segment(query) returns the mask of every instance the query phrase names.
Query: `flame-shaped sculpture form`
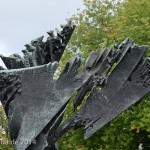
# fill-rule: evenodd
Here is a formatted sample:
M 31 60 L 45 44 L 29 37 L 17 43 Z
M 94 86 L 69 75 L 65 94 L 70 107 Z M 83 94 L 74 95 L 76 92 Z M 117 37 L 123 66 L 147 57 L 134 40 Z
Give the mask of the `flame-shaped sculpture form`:
M 92 52 L 87 59 L 83 68 L 81 68 L 81 58 L 77 57 L 66 63 L 65 67 L 61 73 L 58 79 L 54 79 L 53 77 L 59 63 L 58 63 L 75 28 L 75 26 L 71 26 L 71 22 L 62 27 L 62 31 L 55 36 L 52 31 L 48 32 L 49 36 L 45 43 L 43 40 L 43 36 L 34 40 L 29 44 L 25 44 L 26 50 L 23 50 L 24 57 L 23 58 L 17 54 L 14 54 L 9 57 L 1 56 L 1 57 L 7 68 L 6 70 L 0 67 L 0 98 L 9 122 L 9 131 L 11 139 L 15 141 L 14 146 L 15 150 L 53 150 L 57 148 L 54 145 L 58 138 L 74 127 L 78 128 L 83 127 L 85 128 L 85 140 L 91 136 L 99 129 L 132 105 L 140 100 L 150 92 L 150 58 L 144 58 L 144 54 L 148 47 L 135 45 L 129 38 L 124 41 L 118 46 L 112 46 L 108 51 Z M 60 127 L 66 107 L 70 99 L 75 92 L 77 92 L 74 102 L 74 109 L 81 106 L 80 110 L 76 111 L 74 115 L 61 127 Z M 81 104 L 85 96 L 90 90 L 90 93 L 82 106 Z

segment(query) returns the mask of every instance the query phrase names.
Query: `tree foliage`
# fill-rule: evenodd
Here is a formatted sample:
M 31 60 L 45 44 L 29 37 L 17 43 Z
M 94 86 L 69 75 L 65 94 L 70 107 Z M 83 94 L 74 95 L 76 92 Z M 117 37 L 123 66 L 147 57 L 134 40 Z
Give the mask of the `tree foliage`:
M 125 39 L 123 38 L 129 37 L 133 39 L 135 43 L 137 43 L 141 45 L 150 45 L 150 5 L 150 1 L 148 0 L 126 0 L 123 5 L 121 10 L 118 11 L 117 15 L 113 21 L 113 27 L 112 25 L 113 31 L 114 32 L 109 33 L 109 35 L 110 39 L 118 43 L 119 42 L 123 40 Z M 150 56 L 150 51 L 148 55 Z
M 2 106 L 0 106 L 0 150 L 13 150 L 12 145 L 10 141 L 10 139 L 8 131 L 8 124 L 6 116 L 3 110 Z
M 83 57 L 87 57 L 91 51 L 96 51 L 100 50 L 100 49 L 108 46 L 109 44 L 109 35 L 111 28 L 109 25 L 111 24 L 113 18 L 114 18 L 116 11 L 116 9 L 119 9 L 120 5 L 115 5 L 115 2 L 111 2 L 108 0 L 103 1 L 95 0 L 92 1 L 88 0 L 84 0 L 85 10 L 82 11 L 82 13 L 79 13 L 71 18 L 69 19 L 73 20 L 77 27 L 70 43 L 69 48 L 70 49 L 74 52 L 78 51 L 79 50 L 83 53 Z

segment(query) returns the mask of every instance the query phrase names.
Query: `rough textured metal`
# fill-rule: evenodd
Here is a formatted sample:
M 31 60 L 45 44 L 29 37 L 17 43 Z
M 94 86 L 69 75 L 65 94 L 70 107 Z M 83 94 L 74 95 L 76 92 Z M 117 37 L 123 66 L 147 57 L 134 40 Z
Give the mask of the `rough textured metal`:
M 91 66 L 98 62 L 99 63 L 96 71 L 95 69 L 93 73 L 93 76 L 90 81 L 87 81 L 78 91 L 77 95 L 74 100 L 74 105 L 75 109 L 79 106 L 84 98 L 84 97 L 87 93 L 87 92 L 91 91 L 94 86 L 102 86 L 104 83 L 106 79 L 107 75 L 112 68 L 112 67 L 115 63 L 116 66 L 124 56 L 129 49 L 132 44 L 132 41 L 128 38 L 124 41 L 118 46 L 111 47 L 108 51 L 103 51 L 103 49 L 100 53 L 96 52 L 92 52 L 88 58 L 87 61 L 90 60 L 86 65 L 84 69 L 86 70 L 86 68 L 89 70 L 91 70 Z M 94 58 L 96 59 L 93 59 Z
M 68 43 L 75 28 L 75 26 L 71 26 L 71 22 L 69 20 L 68 24 L 64 25 L 61 25 L 62 29 L 62 31 L 58 32 L 56 37 L 53 33 L 53 31 L 47 32 L 49 36 L 46 41 L 43 41 L 43 36 L 31 41 L 31 43 L 25 45 L 26 49 L 22 51 L 24 55 L 24 56 L 22 59 L 20 55 L 16 54 L 14 54 L 8 57 L 6 57 L 2 55 L 0 56 L 8 69 L 14 69 L 30 67 L 37 66 L 45 64 L 49 64 L 47 63 L 57 61 L 58 63 Z
M 58 63 L 71 36 L 76 26 L 71 26 L 70 21 L 68 24 L 62 27 L 62 31 L 55 36 L 52 31 L 48 32 L 49 36 L 45 42 L 43 42 L 43 36 L 36 39 L 25 45 L 26 50 L 23 50 L 24 57 L 23 58 L 17 54 L 14 54 L 9 57 L 1 56 L 2 59 L 8 69 L 8 70 L 0 66 L 0 98 L 9 122 L 9 129 L 11 140 L 15 140 L 16 142 L 14 146 L 15 150 L 56 150 L 55 141 L 73 127 L 77 129 L 83 127 L 85 128 L 85 140 L 91 136 L 98 130 L 122 112 L 143 98 L 150 90 L 150 58 L 144 58 L 144 54 L 148 47 L 135 45 L 128 37 L 124 42 L 117 46 L 113 46 L 108 50 L 102 50 L 99 52 L 92 52 L 87 59 L 83 68 L 80 68 L 81 64 L 81 58 L 78 57 L 74 58 L 69 62 L 67 62 L 58 79 L 53 78 L 55 72 L 58 66 Z M 77 94 L 74 100 L 74 107 L 75 111 L 78 106 L 82 107 L 61 127 L 60 126 L 69 100 L 77 90 Z M 87 98 L 83 105 L 81 105 L 87 94 L 88 94 Z
M 9 120 L 9 127 L 10 135 L 11 139 L 16 141 L 15 149 L 25 149 L 32 142 L 34 138 L 38 135 L 42 134 L 45 128 L 50 128 L 52 123 L 59 118 L 59 114 L 61 111 L 61 106 L 63 112 L 63 105 L 70 99 L 71 93 L 80 85 L 76 82 L 73 81 L 77 79 L 73 79 L 79 66 L 81 62 L 79 58 L 73 59 L 71 63 L 67 63 L 66 67 L 57 81 L 57 85 L 55 85 L 60 91 L 55 92 L 56 96 L 63 100 L 62 95 L 66 98 L 66 102 L 60 101 L 60 112 L 59 111 L 59 106 L 53 107 L 55 99 L 58 104 L 58 99 L 53 97 L 53 93 L 55 90 L 53 76 L 54 70 L 56 69 L 58 62 L 48 64 L 50 62 L 59 61 L 70 38 L 76 26 L 71 26 L 71 21 L 67 25 L 61 26 L 64 29 L 55 36 L 52 32 L 48 32 L 49 36 L 46 42 L 43 42 L 43 37 L 38 38 L 34 40 L 29 44 L 26 44 L 26 50 L 23 50 L 24 58 L 21 58 L 18 54 L 14 54 L 9 57 L 1 56 L 4 63 L 9 70 L 4 70 L 3 66 L 0 69 L 1 70 L 0 75 L 0 88 L 1 90 L 0 95 L 0 99 L 5 110 L 7 116 Z M 73 88 L 67 88 L 67 84 L 62 85 L 63 81 L 61 81 L 62 79 L 66 80 L 69 75 L 71 79 L 69 83 L 73 85 Z M 51 116 L 53 119 L 49 119 L 48 122 L 41 117 L 41 120 L 39 117 L 44 113 Z M 46 103 L 47 99 L 51 104 L 45 108 Z M 38 143 L 40 145 L 39 149 L 42 149 L 42 143 L 45 142 L 43 138 L 44 142 Z M 62 92 L 68 92 L 69 96 L 66 95 Z M 51 110 L 55 108 L 55 112 Z M 46 63 L 47 65 L 41 66 Z M 74 82 L 75 86 L 71 83 Z M 39 66 L 41 67 L 35 67 L 33 66 Z M 25 69 L 19 69 L 23 67 Z M 34 130 L 33 128 L 34 124 L 35 126 Z M 49 80 L 47 83 L 47 78 Z M 49 95 L 47 98 L 47 94 Z M 30 132 L 28 131 L 33 130 Z M 82 84 L 82 82 L 79 83 Z M 33 113 L 33 115 L 30 114 Z
M 119 58 L 112 55 L 103 61 L 102 60 L 101 66 L 97 71 L 96 75 L 103 79 L 102 77 L 108 78 L 105 80 L 105 84 L 101 84 L 99 77 L 95 78 L 96 81 L 93 83 L 87 81 L 78 91 L 77 97 L 75 100 L 83 98 L 86 93 L 88 88 L 92 90 L 89 95 L 86 101 L 80 110 L 76 112 L 74 116 L 61 128 L 59 128 L 54 132 L 56 133 L 48 137 L 49 144 L 54 143 L 58 138 L 64 134 L 73 127 L 77 128 L 84 127 L 86 131 L 85 134 L 85 139 L 89 138 L 92 135 L 99 129 L 132 105 L 137 102 L 150 92 L 150 83 L 149 85 L 150 78 L 150 74 L 147 72 L 150 72 L 150 58 L 144 58 L 144 54 L 148 47 L 146 46 L 140 46 L 132 44 L 131 40 L 127 39 L 124 43 L 124 46 L 118 47 L 120 52 Z M 117 62 L 113 71 L 108 73 L 107 70 L 109 70 L 112 65 L 111 61 L 107 60 L 115 60 L 116 58 Z M 101 73 L 101 68 L 106 68 L 102 71 Z M 94 62 L 91 63 L 94 64 Z M 93 84 L 96 83 L 96 85 Z
M 89 137 L 99 129 L 123 111 L 133 104 L 138 101 L 150 91 L 149 87 L 145 88 L 142 84 L 138 84 L 138 74 L 136 74 L 140 68 L 139 67 L 138 65 L 142 58 L 147 47 L 137 47 L 135 46 L 129 50 L 125 56 L 120 62 L 108 78 L 107 83 L 103 89 L 101 90 L 94 89 L 91 94 L 88 98 L 85 105 L 80 113 L 84 114 L 83 116 L 84 120 L 90 117 L 91 121 L 85 124 L 86 131 L 85 138 Z M 141 71 L 141 76 L 144 72 L 148 70 L 148 68 L 146 68 Z M 145 77 L 148 81 L 149 76 L 148 73 Z M 88 112 L 93 109 L 96 111 L 90 111 L 92 112 L 88 115 L 87 111 Z M 95 100 L 95 102 L 92 101 Z
M 49 134 L 56 124 L 60 125 L 59 119 L 63 114 L 64 109 L 68 101 L 76 90 L 78 90 L 87 80 L 90 77 L 90 73 L 83 76 L 83 74 L 77 76 L 78 69 L 80 66 L 81 62 L 80 58 L 72 59 L 70 63 L 68 62 L 65 67 L 60 76 L 57 80 L 53 79 L 53 76 L 58 65 L 57 61 L 46 65 L 35 67 L 31 67 L 23 69 L 9 70 L 2 70 L 0 73 L 2 81 L 1 87 L 0 87 L 2 91 L 0 97 L 7 116 L 9 121 L 9 129 L 10 135 L 12 140 L 18 141 L 22 140 L 23 141 L 29 140 L 28 141 L 32 142 L 35 138 L 40 139 L 40 136 L 38 136 L 43 130 L 46 127 Z M 15 145 L 15 149 L 18 150 L 26 149 L 30 143 L 24 143 L 19 142 Z

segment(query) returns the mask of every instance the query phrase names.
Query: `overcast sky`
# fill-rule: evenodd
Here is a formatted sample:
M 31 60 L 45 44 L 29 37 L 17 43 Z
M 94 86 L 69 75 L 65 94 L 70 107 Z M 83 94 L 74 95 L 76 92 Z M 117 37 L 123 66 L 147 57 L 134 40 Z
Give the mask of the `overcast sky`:
M 71 17 L 75 12 L 76 14 L 78 8 L 82 10 L 84 9 L 83 2 L 83 0 L 30 0 L 0 0 L 0 54 L 6 55 L 7 56 L 13 53 L 19 52 L 19 53 L 24 49 L 24 45 L 30 42 L 31 40 L 43 35 L 48 31 L 53 30 L 60 27 L 60 24 L 65 24 L 66 22 L 66 18 L 67 18 Z

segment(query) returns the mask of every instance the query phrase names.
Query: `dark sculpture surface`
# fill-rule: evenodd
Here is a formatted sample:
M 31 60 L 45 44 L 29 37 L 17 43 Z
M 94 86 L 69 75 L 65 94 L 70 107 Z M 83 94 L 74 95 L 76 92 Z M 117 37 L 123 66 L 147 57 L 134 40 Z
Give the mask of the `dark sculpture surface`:
M 62 31 L 55 36 L 52 31 L 48 32 L 49 37 L 47 38 L 46 42 L 43 42 L 43 36 L 34 40 L 29 44 L 25 44 L 26 50 L 21 51 L 25 54 L 23 58 L 17 54 L 14 54 L 9 57 L 1 56 L 2 59 L 7 68 L 7 69 L 0 67 L 0 98 L 7 117 L 9 121 L 9 131 L 11 139 L 17 142 L 14 145 L 15 150 L 52 150 L 56 149 L 55 144 L 58 138 L 60 137 L 73 127 L 76 129 L 83 127 L 85 128 L 85 140 L 91 136 L 98 130 L 129 107 L 137 102 L 150 92 L 150 59 L 143 56 L 148 48 L 147 46 L 139 46 L 135 44 L 128 38 L 119 45 L 113 46 L 108 50 L 102 50 L 99 52 L 92 52 L 87 59 L 82 69 L 81 67 L 82 61 L 80 57 L 76 57 L 67 62 L 58 79 L 53 78 L 61 57 L 75 28 L 69 21 L 68 25 L 62 26 Z M 74 99 L 74 105 L 75 113 L 66 123 L 60 126 L 68 103 L 72 96 L 76 91 L 77 93 Z M 88 92 L 90 93 L 82 106 L 82 104 L 84 99 Z M 78 106 L 82 107 L 78 110 L 76 110 Z

